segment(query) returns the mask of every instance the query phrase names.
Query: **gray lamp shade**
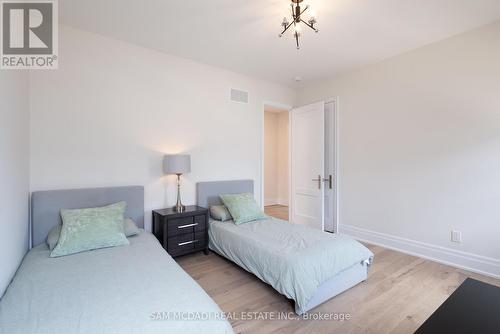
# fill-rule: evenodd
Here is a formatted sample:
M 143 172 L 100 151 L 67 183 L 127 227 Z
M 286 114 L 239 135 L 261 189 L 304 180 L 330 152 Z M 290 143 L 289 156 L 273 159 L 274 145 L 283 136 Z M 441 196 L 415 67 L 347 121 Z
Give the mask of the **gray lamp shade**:
M 163 168 L 164 174 L 180 174 L 189 173 L 191 170 L 191 160 L 190 155 L 176 154 L 172 155 L 165 155 L 163 161 Z

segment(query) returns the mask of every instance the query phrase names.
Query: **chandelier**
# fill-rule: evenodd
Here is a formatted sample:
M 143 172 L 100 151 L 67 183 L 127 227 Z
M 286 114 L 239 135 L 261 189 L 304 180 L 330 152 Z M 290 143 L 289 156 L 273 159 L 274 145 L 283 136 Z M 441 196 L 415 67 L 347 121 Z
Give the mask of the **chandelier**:
M 291 0 L 291 7 L 292 15 L 290 23 L 285 16 L 282 23 L 283 31 L 279 35 L 281 38 L 285 32 L 293 25 L 294 29 L 294 36 L 296 43 L 297 49 L 300 49 L 300 44 L 299 39 L 301 35 L 301 24 L 304 24 L 316 32 L 320 31 L 316 27 L 315 29 L 316 20 L 313 14 L 307 21 L 302 19 L 303 13 L 310 9 L 308 5 L 301 9 L 300 4 L 304 0 Z

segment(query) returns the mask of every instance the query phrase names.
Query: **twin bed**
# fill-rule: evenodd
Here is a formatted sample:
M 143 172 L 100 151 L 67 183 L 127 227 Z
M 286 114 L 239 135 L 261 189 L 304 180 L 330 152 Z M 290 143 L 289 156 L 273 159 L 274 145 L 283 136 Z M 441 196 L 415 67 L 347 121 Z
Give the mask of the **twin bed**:
M 233 333 L 221 310 L 197 283 L 176 264 L 152 234 L 143 230 L 136 236 L 128 237 L 130 245 L 100 249 L 56 258 L 50 258 L 50 251 L 45 241 L 50 230 L 61 222 L 60 209 L 100 207 L 121 201 L 127 201 L 125 217 L 133 219 L 138 227 L 144 228 L 144 187 L 121 187 L 34 192 L 32 196 L 32 248 L 27 254 L 0 303 L 0 332 L 5 333 L 191 333 Z M 275 219 L 266 219 L 237 225 L 231 221 L 211 221 L 209 231 L 211 249 L 252 273 L 287 297 L 294 300 L 297 315 L 306 312 L 367 278 L 367 273 L 373 254 L 359 243 L 349 238 L 330 234 Z M 197 183 L 197 205 L 208 207 L 221 204 L 220 194 L 253 193 L 253 180 L 209 182 Z
M 295 312 L 300 315 L 312 309 L 342 292 L 366 280 L 369 267 L 374 255 L 365 247 L 353 239 L 340 235 L 335 235 L 273 218 L 269 218 L 239 225 L 235 225 L 232 221 L 221 221 L 211 220 L 209 230 L 209 248 L 250 272 L 285 296 L 295 301 Z M 203 182 L 197 184 L 197 204 L 205 207 L 222 204 L 219 194 L 254 193 L 253 180 L 235 180 L 237 181 Z
M 27 254 L 0 303 L 0 333 L 19 334 L 118 333 L 233 333 L 230 324 L 223 319 L 221 310 L 199 285 L 167 254 L 153 235 L 142 230 L 138 235 L 128 238 L 130 245 L 100 249 L 56 258 L 49 257 L 50 251 L 45 242 L 49 230 L 61 222 L 60 209 L 98 207 L 121 201 L 127 201 L 126 217 L 133 219 L 138 227 L 143 227 L 144 211 L 144 187 L 119 187 L 110 188 L 34 192 L 32 198 L 32 243 L 34 247 Z M 197 321 L 196 316 L 208 318 Z

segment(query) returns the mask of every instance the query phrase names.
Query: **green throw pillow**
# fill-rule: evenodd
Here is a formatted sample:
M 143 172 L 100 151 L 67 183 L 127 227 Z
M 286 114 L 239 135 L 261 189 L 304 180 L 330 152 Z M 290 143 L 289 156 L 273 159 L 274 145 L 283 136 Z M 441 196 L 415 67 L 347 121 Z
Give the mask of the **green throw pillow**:
M 232 219 L 231 215 L 227 208 L 223 205 L 215 205 L 210 207 L 210 213 L 212 218 L 216 220 L 222 221 L 226 221 Z
M 229 211 L 232 217 L 235 224 L 240 224 L 252 221 L 268 218 L 262 211 L 254 199 L 253 194 L 247 193 L 241 194 L 225 194 L 219 195 L 222 201 Z
M 55 248 L 58 242 L 61 232 L 62 224 L 59 224 L 51 229 L 48 235 L 46 242 L 48 246 L 51 251 Z M 133 220 L 129 218 L 125 218 L 123 222 L 124 232 L 125 236 L 128 237 L 136 235 L 140 233 L 140 231 Z
M 59 239 L 57 245 L 50 254 L 51 257 L 58 257 L 95 249 L 124 245 L 130 244 L 124 233 L 124 229 L 123 224 L 126 202 L 120 202 L 105 207 L 81 209 L 69 210 L 61 210 L 61 216 L 63 222 Z

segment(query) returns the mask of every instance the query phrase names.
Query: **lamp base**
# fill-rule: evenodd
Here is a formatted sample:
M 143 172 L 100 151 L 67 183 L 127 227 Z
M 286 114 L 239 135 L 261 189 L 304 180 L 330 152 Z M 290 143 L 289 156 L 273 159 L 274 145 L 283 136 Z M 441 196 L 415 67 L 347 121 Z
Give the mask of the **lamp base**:
M 174 212 L 180 213 L 184 212 L 186 207 L 183 205 L 176 205 L 172 208 Z
M 181 174 L 179 172 L 177 175 L 177 199 L 176 204 L 173 208 L 174 212 L 181 213 L 185 211 L 185 206 L 182 204 L 181 200 L 180 189 L 181 183 L 180 178 Z

